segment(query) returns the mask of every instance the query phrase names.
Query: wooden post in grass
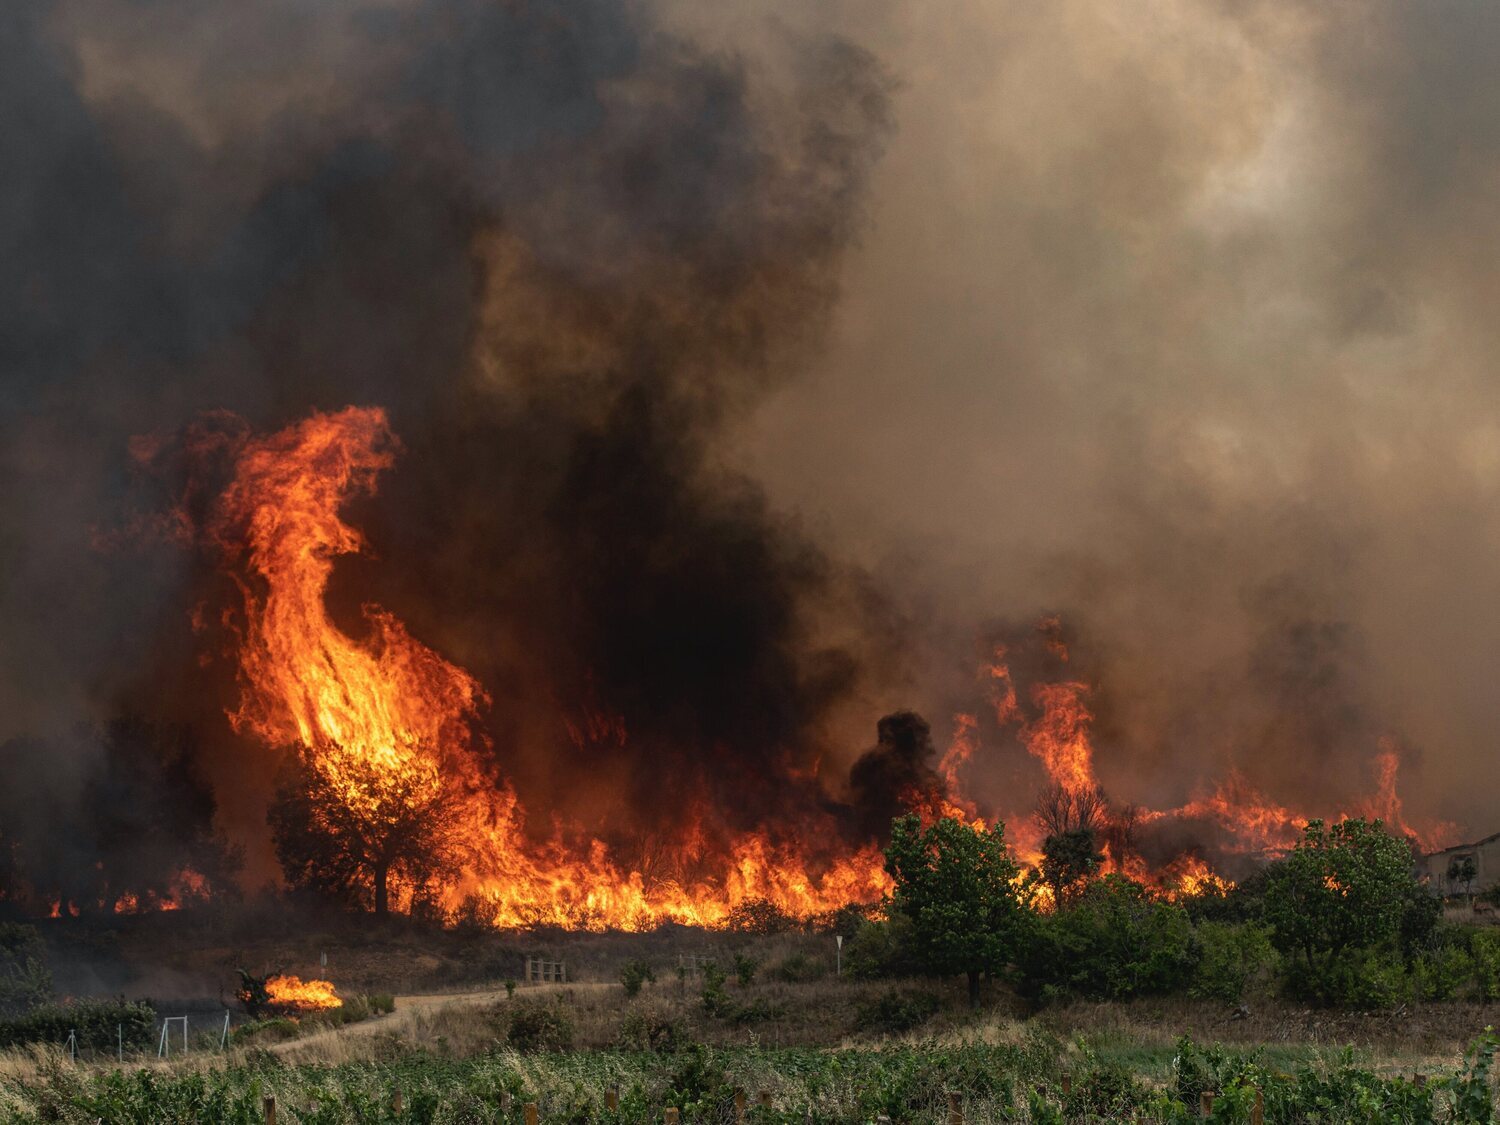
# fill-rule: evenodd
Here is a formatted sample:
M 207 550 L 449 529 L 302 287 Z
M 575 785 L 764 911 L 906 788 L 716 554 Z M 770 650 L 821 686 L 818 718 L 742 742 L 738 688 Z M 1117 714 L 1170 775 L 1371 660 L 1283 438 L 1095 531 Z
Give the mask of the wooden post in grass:
M 1201 1092 L 1200 1099 L 1200 1106 L 1201 1116 L 1206 1118 L 1212 1115 L 1213 1107 L 1215 1096 L 1212 1092 L 1206 1090 Z
M 1414 1076 L 1414 1085 L 1420 1089 L 1425 1087 L 1427 1079 L 1425 1075 L 1421 1073 L 1416 1073 Z
M 605 1105 L 607 1110 L 612 1113 L 618 1111 L 618 1093 L 615 1088 L 611 1088 L 605 1091 Z
M 276 1125 L 276 1099 L 274 1095 L 266 1095 L 263 1099 L 263 1112 L 265 1125 Z
M 502 1091 L 500 1098 L 500 1102 L 502 1114 L 508 1117 L 512 1109 L 513 1099 L 509 1091 Z
M 538 1108 L 536 1103 L 532 1102 L 528 1102 L 523 1104 L 523 1113 L 524 1125 L 538 1125 Z
M 761 1107 L 769 1108 L 771 1104 L 771 1095 L 768 1090 L 762 1089 L 757 1096 L 757 1104 Z
M 675 1107 L 667 1107 L 664 1111 L 663 1117 L 664 1125 L 678 1125 L 679 1119 L 679 1110 Z
M 401 1114 L 403 1110 L 403 1095 L 399 1086 L 394 1089 L 392 1099 L 392 1110 L 394 1114 Z
M 746 1105 L 746 1096 L 744 1091 L 740 1089 L 736 1089 L 734 1093 L 734 1118 L 735 1125 L 740 1125 L 744 1122 Z
M 961 1106 L 960 1095 L 956 1092 L 947 1092 L 947 1100 L 949 1125 L 964 1125 L 964 1116 Z
M 1072 1089 L 1072 1079 L 1070 1074 L 1064 1074 L 1061 1078 L 1061 1092 L 1064 1099 L 1070 1097 Z
M 1264 1121 L 1264 1106 L 1263 1093 L 1258 1086 L 1255 1091 L 1251 1114 L 1251 1125 L 1263 1125 Z

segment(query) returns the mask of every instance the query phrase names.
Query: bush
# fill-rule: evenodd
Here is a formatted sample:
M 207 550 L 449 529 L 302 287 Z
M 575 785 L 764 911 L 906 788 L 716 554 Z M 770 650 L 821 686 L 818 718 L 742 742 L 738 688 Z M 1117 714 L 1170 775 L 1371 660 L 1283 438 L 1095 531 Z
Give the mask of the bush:
M 627 996 L 634 997 L 639 993 L 643 985 L 649 982 L 654 983 L 656 979 L 652 967 L 646 962 L 642 960 L 631 960 L 621 967 L 620 980 Z
M 1154 898 L 1144 887 L 1112 874 L 1099 879 L 1084 890 L 1072 907 L 1037 919 L 1019 960 L 1022 992 L 1045 999 L 1071 994 L 1093 999 L 1118 999 L 1179 991 L 1187 987 L 1198 961 L 1192 927 L 1183 908 Z
M 739 904 L 731 910 L 726 920 L 727 929 L 737 932 L 756 934 L 776 934 L 790 932 L 800 927 L 798 921 L 772 902 L 764 898 L 748 900 Z
M 508 1044 L 520 1052 L 565 1051 L 572 1045 L 573 1031 L 571 1020 L 559 1006 L 519 1004 L 510 1012 L 506 1036 Z
M 925 1022 L 940 1009 L 941 1003 L 938 997 L 926 992 L 898 992 L 892 991 L 861 1007 L 857 1013 L 856 1026 L 861 1031 L 878 1031 L 896 1034 L 911 1030 Z
M 0 924 L 0 1016 L 16 1016 L 33 1007 L 47 1002 L 52 997 L 52 979 L 45 961 L 45 946 L 35 926 L 15 924 Z
M 743 954 L 735 954 L 733 962 L 734 972 L 737 983 L 742 987 L 747 987 L 752 983 L 758 967 L 758 961 Z
M 616 1042 L 620 1048 L 633 1051 L 648 1051 L 665 1054 L 670 1054 L 680 1050 L 688 1043 L 688 1038 L 681 1024 L 665 1011 L 636 1008 L 628 1012 L 622 1021 Z
M 868 980 L 887 977 L 917 975 L 908 940 L 909 924 L 900 914 L 883 921 L 865 922 L 845 943 L 842 953 L 845 972 L 857 979 Z
M 799 952 L 789 956 L 777 965 L 773 971 L 773 975 L 780 980 L 791 983 L 803 983 L 818 980 L 827 975 L 828 967 L 826 962 Z
M 12 1047 L 35 1043 L 63 1044 L 76 1029 L 79 1048 L 115 1048 L 122 1034 L 125 1047 L 144 1048 L 155 1044 L 156 1038 L 156 1012 L 148 1002 L 117 1000 L 88 1000 L 59 1005 L 38 1006 L 22 1016 L 0 1022 L 0 1047 Z
M 1233 1003 L 1240 1001 L 1251 987 L 1269 978 L 1274 971 L 1277 958 L 1265 928 L 1252 923 L 1236 925 L 1217 922 L 1202 922 L 1196 928 L 1194 935 L 1197 952 L 1197 962 L 1188 991 L 1191 997 Z
M 369 994 L 366 999 L 372 1012 L 379 1014 L 389 1014 L 394 1012 L 396 1007 L 394 995 L 389 994 Z

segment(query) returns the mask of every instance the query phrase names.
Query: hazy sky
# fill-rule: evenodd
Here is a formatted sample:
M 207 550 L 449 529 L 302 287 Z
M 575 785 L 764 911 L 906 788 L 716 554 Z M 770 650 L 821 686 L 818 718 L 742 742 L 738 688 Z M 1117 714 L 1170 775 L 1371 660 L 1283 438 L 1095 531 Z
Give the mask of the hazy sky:
M 961 621 L 1062 611 L 1100 662 L 1117 718 L 1163 767 L 1128 774 L 1182 787 L 1235 761 L 1262 781 L 1367 786 L 1364 758 L 1381 732 L 1410 744 L 1407 797 L 1486 832 L 1500 825 L 1500 809 L 1484 786 L 1500 730 L 1500 570 L 1496 566 L 1500 461 L 1500 320 L 1495 314 L 1500 244 L 1500 7 L 1486 3 L 1001 3 L 956 1 L 945 5 L 848 4 L 836 14 L 894 73 L 896 134 L 876 177 L 863 245 L 852 257 L 831 343 L 811 377 L 791 384 L 756 417 L 745 448 L 772 492 L 876 568 L 931 596 L 922 609 Z

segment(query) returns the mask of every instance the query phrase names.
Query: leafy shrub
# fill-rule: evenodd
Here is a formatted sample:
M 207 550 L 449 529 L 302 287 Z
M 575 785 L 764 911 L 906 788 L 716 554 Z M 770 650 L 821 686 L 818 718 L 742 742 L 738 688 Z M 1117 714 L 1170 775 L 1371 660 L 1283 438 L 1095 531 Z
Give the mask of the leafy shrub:
M 776 934 L 790 932 L 799 928 L 798 920 L 789 915 L 767 898 L 745 900 L 731 910 L 726 920 L 727 928 L 734 932 L 757 934 Z
M 1487 930 L 1470 932 L 1468 946 L 1473 972 L 1473 986 L 1476 998 L 1485 1001 L 1500 999 L 1500 932 Z
M 510 1046 L 521 1052 L 564 1051 L 572 1045 L 573 1026 L 567 1014 L 559 1006 L 540 1004 L 518 1004 L 510 1011 L 506 1036 Z
M 1108 875 L 1087 886 L 1071 907 L 1037 919 L 1019 959 L 1022 991 L 1046 999 L 1071 994 L 1094 999 L 1116 999 L 1180 991 L 1188 985 L 1197 962 L 1192 927 L 1183 908 L 1154 898 L 1145 888 L 1119 876 Z
M 465 896 L 454 911 L 450 921 L 451 928 L 458 933 L 472 936 L 490 932 L 493 927 L 496 911 L 495 902 L 483 894 L 475 892 Z
M 1254 984 L 1269 978 L 1274 970 L 1276 955 L 1265 928 L 1250 922 L 1237 925 L 1218 922 L 1202 922 L 1196 927 L 1194 935 L 1197 951 L 1197 961 L 1188 990 L 1194 998 L 1234 1003 L 1240 1001 Z
M 637 995 L 644 984 L 649 982 L 654 983 L 656 979 L 653 968 L 645 961 L 637 959 L 628 962 L 623 965 L 620 972 L 620 980 L 626 995 L 632 997 Z
M 651 1009 L 633 1008 L 622 1020 L 616 1042 L 621 1049 L 669 1054 L 681 1049 L 688 1043 L 688 1037 L 681 1024 L 667 1012 Z
M 49 1000 L 52 995 L 52 978 L 45 961 L 45 946 L 35 926 L 5 923 L 0 925 L 0 1016 L 14 1016 Z
M 372 1012 L 378 1014 L 389 1014 L 394 1012 L 396 1007 L 394 995 L 379 993 L 367 995 L 366 999 Z
M 804 953 L 799 952 L 788 956 L 775 967 L 773 974 L 777 979 L 792 983 L 802 983 L 822 979 L 828 973 L 828 966 L 825 961 L 813 958 Z
M 724 988 L 726 977 L 724 970 L 714 961 L 704 961 L 701 966 L 704 983 L 701 999 L 702 1005 L 706 1013 L 712 1016 L 719 1015 L 727 1015 L 733 1009 L 733 1004 Z
M 927 1021 L 942 1006 L 939 998 L 929 993 L 892 991 L 859 1008 L 856 1021 L 857 1029 L 865 1031 L 878 1031 L 895 1034 L 908 1031 Z
M 0 1022 L 0 1047 L 11 1047 L 34 1043 L 63 1044 L 76 1029 L 79 1047 L 115 1048 L 121 1035 L 125 1046 L 143 1048 L 154 1044 L 156 1037 L 156 1011 L 146 1002 L 117 1000 L 87 1000 L 58 1005 L 40 1005 L 20 1017 Z
M 893 914 L 889 919 L 864 923 L 845 943 L 842 953 L 845 972 L 857 979 L 869 980 L 895 976 L 915 976 L 917 967 L 912 957 L 909 939 L 909 924 L 902 915 Z

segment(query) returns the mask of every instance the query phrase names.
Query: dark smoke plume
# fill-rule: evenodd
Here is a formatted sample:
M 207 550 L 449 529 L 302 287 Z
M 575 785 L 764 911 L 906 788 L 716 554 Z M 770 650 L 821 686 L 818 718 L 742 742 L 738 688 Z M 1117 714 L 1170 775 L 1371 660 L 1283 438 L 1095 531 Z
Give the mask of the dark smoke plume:
M 385 603 L 427 641 L 475 673 L 495 697 L 487 718 L 500 772 L 514 779 L 541 833 L 557 814 L 617 842 L 640 837 L 642 808 L 708 812 L 710 834 L 827 806 L 818 764 L 832 747 L 831 711 L 885 666 L 887 621 L 857 573 L 832 561 L 719 454 L 724 433 L 810 357 L 837 295 L 841 255 L 860 229 L 867 178 L 888 131 L 888 77 L 869 54 L 833 34 L 789 38 L 772 62 L 702 48 L 658 22 L 650 7 L 592 0 L 542 6 L 459 0 L 268 5 L 145 3 L 125 14 L 93 0 L 55 0 L 0 15 L 0 163 L 12 171 L 0 192 L 0 337 L 9 386 L 0 413 L 7 568 L 1 595 L 6 731 L 20 736 L 132 709 L 196 726 L 230 834 L 252 844 L 252 871 L 265 873 L 263 806 L 276 758 L 225 731 L 233 637 L 190 634 L 189 616 L 212 623 L 233 591 L 202 560 L 151 534 L 183 485 L 140 478 L 130 458 L 206 411 L 229 411 L 257 430 L 348 403 L 385 405 L 405 452 L 376 497 L 351 514 L 377 553 L 339 568 L 332 597 L 353 630 L 363 601 Z M 17 754 L 17 783 L 51 786 Z

